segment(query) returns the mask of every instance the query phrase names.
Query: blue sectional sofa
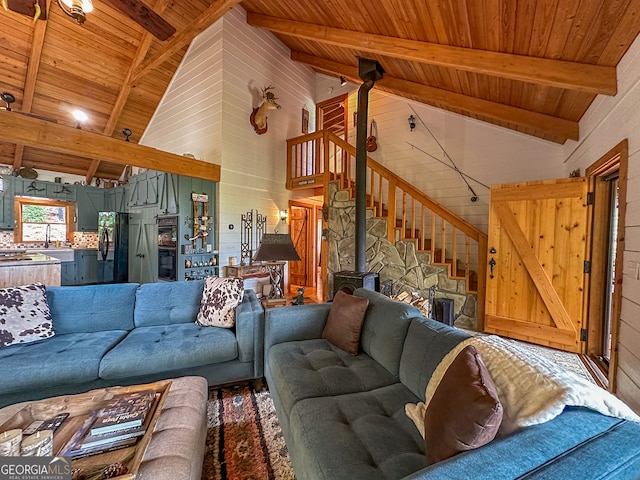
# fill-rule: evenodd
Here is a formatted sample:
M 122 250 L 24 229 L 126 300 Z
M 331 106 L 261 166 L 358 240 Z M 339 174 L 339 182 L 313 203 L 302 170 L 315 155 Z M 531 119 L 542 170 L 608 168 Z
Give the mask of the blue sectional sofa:
M 246 290 L 243 301 L 236 311 L 236 327 L 231 329 L 195 325 L 205 281 L 198 281 L 143 284 L 112 284 L 85 286 L 47 287 L 46 294 L 56 336 L 34 343 L 0 348 L 0 407 L 18 402 L 81 392 L 106 386 L 135 384 L 188 375 L 203 376 L 212 385 L 263 378 L 263 310 L 253 290 Z
M 405 404 L 423 401 L 427 384 L 437 365 L 452 348 L 468 337 L 466 333 L 420 316 L 420 312 L 409 305 L 393 301 L 375 292 L 359 289 L 354 294 L 370 299 L 361 336 L 361 354 L 352 357 L 321 337 L 331 304 L 311 305 L 267 310 L 265 317 L 265 374 L 298 480 L 456 479 L 595 479 L 640 479 L 640 424 L 609 417 L 583 408 L 567 408 L 555 419 L 494 440 L 485 446 L 459 454 L 446 460 L 427 466 L 423 440 L 415 426 L 405 413 Z

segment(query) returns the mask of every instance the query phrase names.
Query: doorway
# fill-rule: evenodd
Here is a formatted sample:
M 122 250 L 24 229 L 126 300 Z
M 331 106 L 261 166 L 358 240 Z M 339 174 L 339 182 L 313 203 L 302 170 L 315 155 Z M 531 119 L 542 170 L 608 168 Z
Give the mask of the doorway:
M 587 363 L 591 370 L 610 391 L 615 392 L 615 381 L 617 362 L 617 352 L 622 295 L 621 291 L 626 203 L 626 193 L 628 158 L 628 143 L 625 139 L 604 155 L 587 169 L 586 174 L 593 187 L 593 225 L 591 235 L 592 256 L 588 318 Z
M 348 139 L 348 124 L 347 120 L 348 112 L 348 93 L 340 96 L 321 102 L 316 105 L 316 117 L 319 130 L 328 130 L 344 140 Z
M 319 246 L 317 239 L 318 235 L 317 228 L 317 206 L 313 204 L 300 201 L 289 201 L 289 230 L 295 247 L 301 259 L 300 261 L 289 262 L 289 284 L 291 289 L 298 287 L 317 287 Z

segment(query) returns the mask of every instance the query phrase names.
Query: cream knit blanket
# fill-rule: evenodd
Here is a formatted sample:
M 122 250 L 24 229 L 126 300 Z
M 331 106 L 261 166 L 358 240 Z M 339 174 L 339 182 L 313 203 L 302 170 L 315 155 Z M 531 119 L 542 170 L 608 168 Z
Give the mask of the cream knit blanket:
M 537 355 L 513 342 L 509 342 L 495 335 L 489 336 L 473 337 L 462 342 L 445 356 L 434 372 L 426 388 L 426 403 L 410 404 L 405 405 L 405 412 L 413 421 L 424 438 L 424 415 L 430 401 L 446 370 L 462 349 L 468 345 L 473 345 L 480 354 L 496 386 L 498 395 L 503 407 L 503 420 L 497 436 L 505 436 L 520 428 L 546 422 L 560 414 L 566 406 L 579 406 L 589 408 L 605 415 L 629 420 L 640 423 L 640 418 L 625 404 L 612 394 L 574 373 L 565 371 L 559 366 Z

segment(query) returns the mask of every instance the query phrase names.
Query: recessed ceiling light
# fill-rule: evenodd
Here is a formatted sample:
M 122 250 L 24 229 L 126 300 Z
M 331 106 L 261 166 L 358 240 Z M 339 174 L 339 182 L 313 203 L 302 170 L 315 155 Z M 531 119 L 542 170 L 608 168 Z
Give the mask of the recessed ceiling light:
M 80 110 L 75 110 L 71 113 L 77 122 L 84 122 L 88 120 L 88 116 L 84 111 Z

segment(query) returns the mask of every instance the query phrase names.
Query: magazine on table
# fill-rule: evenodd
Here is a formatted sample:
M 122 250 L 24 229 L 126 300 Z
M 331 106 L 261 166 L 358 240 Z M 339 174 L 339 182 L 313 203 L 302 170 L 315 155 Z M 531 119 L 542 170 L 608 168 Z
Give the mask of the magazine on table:
M 112 411 L 116 401 L 120 401 L 120 397 L 114 397 L 107 407 L 102 408 L 92 411 L 71 438 L 64 446 L 59 453 L 60 456 L 66 456 L 77 458 L 106 452 L 135 445 L 140 436 L 145 435 L 151 421 L 156 404 L 155 400 L 161 395 L 152 391 L 153 396 L 150 405 L 146 408 L 143 423 L 136 426 L 125 428 L 120 428 L 96 434 L 92 433 L 96 424 L 107 410 Z M 141 392 L 147 398 L 149 392 Z
M 120 395 L 113 398 L 108 405 L 100 410 L 94 423 L 91 428 L 91 435 L 95 435 L 107 433 L 141 426 L 156 396 L 156 392 L 152 391 L 145 391 L 136 393 Z

